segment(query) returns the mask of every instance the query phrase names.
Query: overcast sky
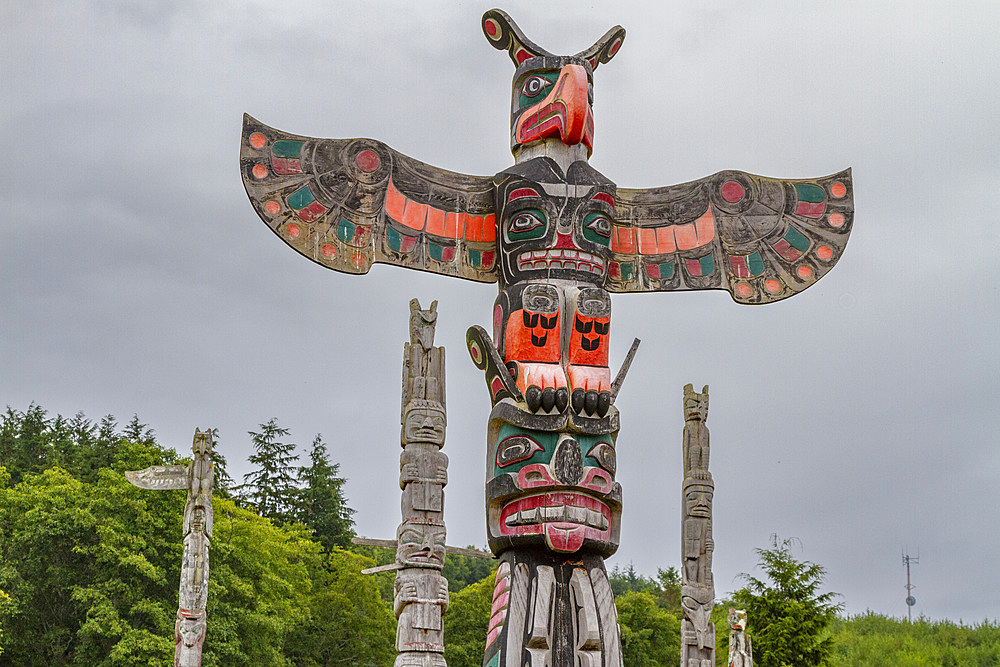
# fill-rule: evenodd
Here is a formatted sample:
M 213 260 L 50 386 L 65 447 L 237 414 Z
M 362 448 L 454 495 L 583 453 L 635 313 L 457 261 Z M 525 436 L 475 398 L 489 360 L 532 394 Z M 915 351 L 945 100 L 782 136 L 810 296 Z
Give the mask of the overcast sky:
M 619 54 L 595 73 L 595 151 L 590 163 L 622 187 L 667 186 L 731 168 L 774 177 L 812 178 L 854 167 L 855 227 L 843 259 L 820 283 L 794 298 L 763 307 L 738 306 L 723 292 L 614 295 L 611 366 L 616 370 L 634 336 L 644 341 L 617 402 L 623 416 L 618 445 L 624 504 L 621 548 L 608 567 L 630 563 L 647 575 L 680 561 L 681 387 L 710 384 L 717 593 L 735 590 L 772 533 L 801 540 L 794 554 L 827 567 L 827 589 L 841 593 L 848 612 L 906 613 L 902 548 L 921 556 L 913 572 L 917 613 L 968 622 L 1000 618 L 1000 489 L 998 317 L 996 200 L 1000 197 L 1000 2 L 644 3 L 510 1 L 502 5 L 534 42 L 555 53 L 577 53 L 617 23 L 629 33 Z M 141 417 L 166 445 L 188 453 L 194 428 L 217 427 L 234 477 L 247 472 L 248 430 L 274 416 L 303 447 L 321 432 L 341 465 L 360 534 L 391 539 L 398 521 L 399 379 L 411 297 L 439 301 L 437 344 L 448 349 L 448 543 L 485 545 L 483 485 L 487 392 L 463 345 L 467 327 L 490 322 L 496 287 L 379 265 L 364 277 L 339 274 L 309 262 L 284 245 L 255 215 L 242 188 L 238 166 L 242 112 L 290 133 L 333 138 L 372 137 L 438 168 L 487 176 L 512 164 L 508 143 L 511 61 L 488 44 L 479 25 L 486 3 L 211 2 L 179 1 L 44 3 L 15 0 L 0 7 L 0 137 L 7 157 L 0 166 L 4 238 L 0 248 L 0 404 L 23 410 L 33 401 L 54 413 Z

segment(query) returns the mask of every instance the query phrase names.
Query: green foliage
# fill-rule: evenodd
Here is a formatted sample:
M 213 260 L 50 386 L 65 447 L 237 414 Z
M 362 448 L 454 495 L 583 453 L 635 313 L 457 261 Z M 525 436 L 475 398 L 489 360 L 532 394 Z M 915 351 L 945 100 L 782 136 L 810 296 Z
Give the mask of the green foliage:
M 448 554 L 445 560 L 442 575 L 447 578 L 450 592 L 457 592 L 472 584 L 480 581 L 485 577 L 491 576 L 491 572 L 496 570 L 496 562 L 491 558 L 480 558 L 456 554 Z M 476 549 L 478 548 L 469 544 L 468 549 Z
M 354 511 L 348 507 L 342 491 L 345 479 L 338 477 L 339 464 L 330 462 L 327 447 L 318 433 L 313 442 L 309 455 L 309 465 L 298 468 L 298 479 L 302 487 L 296 498 L 294 515 L 296 520 L 310 528 L 315 539 L 329 551 L 335 546 L 346 548 L 350 546 L 350 539 L 354 536 L 352 515 Z
M 102 471 L 96 484 L 83 483 L 61 468 L 52 468 L 39 475 L 27 474 L 18 485 L 0 489 L 0 586 L 12 597 L 3 617 L 9 635 L 4 656 L 10 663 L 27 667 L 57 665 L 169 665 L 174 608 L 168 601 L 176 592 L 177 580 L 170 581 L 163 563 L 165 556 L 179 562 L 180 542 L 166 540 L 171 522 L 167 504 L 184 503 L 180 492 L 163 492 L 156 498 L 145 498 L 119 474 L 109 470 Z
M 994 667 L 1000 664 L 1000 624 L 986 621 L 972 627 L 945 621 L 932 621 L 922 618 L 912 623 L 869 612 L 852 618 L 838 619 L 832 624 L 834 648 L 829 664 L 833 667 L 881 667 L 888 664 L 897 667 Z
M 493 591 L 496 564 L 492 563 L 493 570 L 478 582 L 469 585 L 456 593 L 451 593 L 448 613 L 444 617 L 444 625 L 446 645 L 445 657 L 449 667 L 481 667 L 483 660 Z M 454 557 L 449 555 L 446 562 Z M 488 564 L 492 562 L 483 560 Z
M 0 589 L 0 616 L 2 616 L 5 609 L 10 600 L 9 596 L 8 596 Z M 3 652 L 3 628 L 0 624 L 0 654 L 4 653 Z M 4 469 L 0 468 L 0 472 Z
M 136 488 L 126 481 L 121 471 L 178 461 L 176 454 L 157 445 L 151 430 L 134 417 L 121 434 L 110 416 L 95 425 L 79 414 L 70 422 L 32 405 L 24 414 L 8 409 L 0 421 L 0 450 L 12 469 L 0 468 L 0 591 L 0 626 L 4 630 L 0 663 L 26 667 L 172 665 L 180 561 L 184 491 L 149 491 Z M 208 610 L 209 628 L 204 648 L 203 667 L 358 665 L 384 667 L 392 663 L 395 620 L 376 579 L 359 574 L 374 561 L 336 548 L 328 555 L 301 524 L 279 526 L 230 500 L 215 497 Z M 48 465 L 57 460 L 66 463 L 66 469 Z
M 279 440 L 289 435 L 289 430 L 278 426 L 275 417 L 259 426 L 260 432 L 250 431 L 254 452 L 247 460 L 256 468 L 244 476 L 243 493 L 242 498 L 254 507 L 260 515 L 280 523 L 285 523 L 294 520 L 295 506 L 298 491 L 294 463 L 299 457 L 292 453 L 295 447 L 294 443 L 286 443 Z
M 309 619 L 297 629 L 289 644 L 293 664 L 302 667 L 345 665 L 361 667 L 387 667 L 392 665 L 395 657 L 394 645 L 396 621 L 389 606 L 381 599 L 377 584 L 373 577 L 361 574 L 361 570 L 375 564 L 369 558 L 335 547 L 325 557 L 322 569 L 313 576 L 319 588 L 309 601 Z
M 630 667 L 657 667 L 676 663 L 680 655 L 680 621 L 677 616 L 660 607 L 654 594 L 647 591 L 629 591 L 615 598 L 621 632 L 623 659 L 624 663 Z
M 773 534 L 771 549 L 756 549 L 759 559 L 758 567 L 766 574 L 767 582 L 746 574 L 741 575 L 748 585 L 733 595 L 733 603 L 748 612 L 749 635 L 753 638 L 754 661 L 757 667 L 800 667 L 825 664 L 833 649 L 833 641 L 829 627 L 842 605 L 832 603 L 836 593 L 819 593 L 825 572 L 823 566 L 807 561 L 796 561 L 791 552 L 792 539 L 780 540 Z
M 643 592 L 651 594 L 656 600 L 657 606 L 672 613 L 680 618 L 682 613 L 680 601 L 680 577 L 678 571 L 673 567 L 657 570 L 657 575 L 655 579 L 638 573 L 631 562 L 624 570 L 617 564 L 609 575 L 612 590 L 617 597 L 629 592 Z

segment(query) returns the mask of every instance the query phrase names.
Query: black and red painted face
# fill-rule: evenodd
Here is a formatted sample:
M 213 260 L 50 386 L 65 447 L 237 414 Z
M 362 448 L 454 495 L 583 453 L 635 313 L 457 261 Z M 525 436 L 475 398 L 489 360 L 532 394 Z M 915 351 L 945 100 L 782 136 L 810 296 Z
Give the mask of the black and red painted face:
M 592 68 L 586 61 L 578 58 L 538 56 L 524 61 L 515 72 L 512 91 L 511 144 L 514 151 L 542 140 L 552 138 L 557 139 L 568 145 L 584 144 L 589 156 L 593 149 L 594 120 L 592 107 L 593 99 Z
M 583 161 L 573 163 L 564 177 L 552 159 L 540 156 L 499 174 L 496 193 L 501 256 L 501 279 L 504 286 L 528 280 L 565 279 L 603 286 L 611 255 L 610 244 L 616 187 Z

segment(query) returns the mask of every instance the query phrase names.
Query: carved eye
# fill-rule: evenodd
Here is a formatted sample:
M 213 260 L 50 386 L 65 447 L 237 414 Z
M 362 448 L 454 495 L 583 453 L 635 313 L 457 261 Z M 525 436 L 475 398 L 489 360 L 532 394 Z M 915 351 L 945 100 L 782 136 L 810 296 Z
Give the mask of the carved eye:
M 510 222 L 509 227 L 510 231 L 517 233 L 529 231 L 545 224 L 544 221 L 532 213 L 525 211 L 514 216 Z
M 536 97 L 544 88 L 550 84 L 548 80 L 540 76 L 532 76 L 527 79 L 523 85 L 521 93 L 528 97 Z
M 529 437 L 522 435 L 514 435 L 506 438 L 498 444 L 496 462 L 499 467 L 505 467 L 511 464 L 531 457 L 535 452 L 544 449 L 536 441 Z
M 616 473 L 616 453 L 614 448 L 608 444 L 599 442 L 590 449 L 587 456 L 596 459 L 601 466 L 613 475 Z
M 591 230 L 603 237 L 611 237 L 611 223 L 609 219 L 602 215 L 600 215 L 595 217 L 586 223 L 586 228 Z

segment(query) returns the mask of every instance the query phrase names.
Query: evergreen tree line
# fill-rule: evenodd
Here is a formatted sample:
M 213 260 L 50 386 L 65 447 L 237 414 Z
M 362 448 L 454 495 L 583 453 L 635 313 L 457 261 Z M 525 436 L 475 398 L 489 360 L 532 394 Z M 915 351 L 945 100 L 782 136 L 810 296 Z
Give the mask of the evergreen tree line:
M 154 432 L 136 417 L 121 428 L 110 415 L 94 423 L 80 413 L 69 420 L 33 405 L 23 412 L 9 409 L 0 418 L 0 667 L 172 665 L 174 620 L 180 564 L 183 491 L 145 491 L 128 484 L 123 471 L 187 462 L 180 454 L 157 443 Z M 252 469 L 238 485 L 228 476 L 225 457 L 214 451 L 217 489 L 204 667 L 363 666 L 388 667 L 394 660 L 393 574 L 360 575 L 361 569 L 394 561 L 394 550 L 351 545 L 353 522 L 339 468 L 318 435 L 300 460 L 287 433 L 273 418 L 250 433 Z M 822 591 L 823 567 L 794 557 L 792 541 L 774 538 L 769 548 L 758 550 L 760 578 L 744 574 L 745 586 L 717 605 L 710 620 L 716 625 L 717 665 L 726 665 L 729 632 L 725 617 L 728 606 L 747 608 L 757 667 L 844 666 L 1000 666 L 1000 628 L 995 621 L 972 626 L 921 619 L 912 624 L 872 613 L 843 619 L 835 594 Z M 621 628 L 625 665 L 647 667 L 677 664 L 680 647 L 680 578 L 675 568 L 660 569 L 654 578 L 639 574 L 631 564 L 610 571 Z M 445 620 L 446 658 L 450 667 L 481 667 L 496 561 L 449 555 L 444 569 L 452 594 Z

